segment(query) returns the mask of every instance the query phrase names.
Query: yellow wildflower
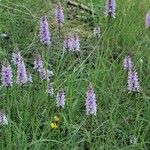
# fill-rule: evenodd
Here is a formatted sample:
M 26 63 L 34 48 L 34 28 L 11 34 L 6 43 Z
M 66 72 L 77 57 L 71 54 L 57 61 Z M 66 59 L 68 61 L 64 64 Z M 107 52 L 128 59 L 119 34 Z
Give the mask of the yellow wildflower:
M 54 129 L 58 128 L 57 124 L 54 122 L 55 123 L 51 123 L 50 125 L 52 129 Z
M 59 122 L 60 119 L 59 116 L 55 115 L 54 117 L 54 121 Z

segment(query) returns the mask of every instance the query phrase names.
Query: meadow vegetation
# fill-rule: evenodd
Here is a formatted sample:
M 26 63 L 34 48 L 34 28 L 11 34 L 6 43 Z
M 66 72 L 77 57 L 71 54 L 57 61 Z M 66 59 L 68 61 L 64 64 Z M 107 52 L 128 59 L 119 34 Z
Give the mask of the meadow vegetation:
M 12 150 L 16 149 L 21 150 L 49 150 L 53 149 L 70 150 L 150 150 L 150 45 L 150 28 L 145 28 L 145 17 L 150 8 L 150 0 L 116 0 L 116 5 L 115 18 L 105 15 L 105 0 L 79 0 L 75 3 L 81 4 L 91 9 L 91 13 L 79 7 L 75 7 L 67 4 L 65 0 L 58 1 L 52 0 L 39 0 L 35 1 L 31 0 L 0 0 L 0 61 L 1 65 L 0 70 L 2 70 L 2 66 L 10 64 L 12 71 L 13 81 L 12 86 L 4 86 L 3 81 L 0 81 L 0 120 L 4 114 L 8 117 L 0 121 L 0 149 L 5 150 Z M 18 66 L 12 60 L 12 55 L 15 49 L 19 52 L 26 67 L 27 74 L 31 74 L 33 80 L 23 84 L 16 82 Z M 124 59 L 128 55 L 132 58 L 133 70 L 136 70 L 139 86 L 134 92 L 129 87 L 129 69 L 125 70 L 123 65 Z M 39 40 L 40 18 L 46 15 L 51 39 L 50 44 L 44 44 Z M 64 39 L 65 35 L 79 38 L 79 51 L 64 50 Z M 39 70 L 34 69 L 34 63 L 37 55 L 39 55 L 43 61 L 43 66 L 50 71 L 50 77 L 43 79 L 39 76 Z M 60 28 L 55 18 L 55 7 L 61 4 L 64 14 L 64 23 Z M 89 92 L 92 96 L 88 99 L 92 97 L 96 102 L 96 110 L 93 110 L 93 114 L 89 115 L 86 109 L 86 102 Z M 100 27 L 100 34 L 96 35 L 93 33 L 95 27 Z M 60 104 L 58 104 L 60 94 L 66 101 Z M 48 94 L 47 87 L 48 83 L 54 89 Z

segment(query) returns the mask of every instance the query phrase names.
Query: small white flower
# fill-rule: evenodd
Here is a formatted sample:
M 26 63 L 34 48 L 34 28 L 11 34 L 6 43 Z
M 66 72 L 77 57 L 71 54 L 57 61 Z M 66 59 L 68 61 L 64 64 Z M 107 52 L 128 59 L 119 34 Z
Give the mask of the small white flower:
M 134 144 L 133 145 L 137 144 L 137 138 L 134 136 L 130 136 L 130 144 Z
M 29 73 L 28 76 L 28 82 L 31 83 L 33 82 L 31 73 Z
M 50 77 L 54 75 L 53 71 L 47 70 L 47 76 Z
M 53 71 L 47 70 L 47 80 L 48 82 L 53 75 L 54 75 Z
M 0 113 L 0 124 L 3 125 L 8 125 L 8 121 L 6 116 L 5 113 L 1 112 Z
M 143 59 L 141 57 L 140 62 L 142 65 L 143 63 Z
M 5 38 L 9 36 L 5 33 L 2 33 L 1 36 L 3 38 Z

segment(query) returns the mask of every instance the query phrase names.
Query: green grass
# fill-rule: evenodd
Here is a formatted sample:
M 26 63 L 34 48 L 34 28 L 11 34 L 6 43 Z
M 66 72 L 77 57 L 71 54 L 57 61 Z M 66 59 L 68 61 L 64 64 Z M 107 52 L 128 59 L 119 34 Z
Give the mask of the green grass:
M 48 150 L 52 149 L 69 150 L 150 150 L 150 76 L 150 31 L 145 29 L 144 22 L 146 12 L 149 10 L 150 0 L 144 0 L 140 1 L 136 0 L 117 0 L 117 6 L 116 17 L 108 26 L 108 21 L 104 14 L 104 8 L 105 0 L 81 0 L 79 1 L 95 11 L 98 15 L 92 16 L 85 12 L 81 13 L 78 9 L 74 11 L 67 7 L 64 1 L 62 3 L 65 9 L 65 24 L 63 28 L 63 32 L 70 33 L 74 31 L 79 33 L 81 44 L 81 53 L 79 57 L 67 52 L 62 60 L 62 43 L 59 44 L 58 28 L 57 28 L 54 17 L 54 10 L 56 3 L 52 4 L 49 0 L 40 0 L 36 1 L 30 0 L 14 0 L 10 1 L 6 0 L 0 2 L 0 32 L 6 32 L 9 36 L 9 40 L 1 39 L 0 46 L 0 61 L 2 62 L 5 58 L 11 62 L 11 56 L 14 46 L 19 48 L 25 60 L 27 67 L 34 75 L 34 84 L 27 85 L 24 87 L 20 87 L 15 83 L 16 75 L 16 68 L 11 64 L 13 68 L 14 82 L 13 87 L 8 90 L 0 85 L 0 109 L 4 111 L 9 119 L 9 126 L 0 126 L 0 149 L 5 150 L 15 150 L 13 149 L 23 150 L 27 149 L 34 150 Z M 37 50 L 42 54 L 46 55 L 45 48 L 38 42 L 39 22 L 39 18 L 46 14 L 48 19 L 52 36 L 52 43 L 49 52 L 49 69 L 53 70 L 54 74 L 52 80 L 54 87 L 54 95 L 49 98 L 47 103 L 47 97 L 45 83 L 40 81 L 36 73 L 33 71 L 32 66 L 34 59 L 34 55 Z M 134 65 L 138 73 L 141 89 L 140 93 L 132 94 L 128 93 L 127 88 L 127 73 L 123 70 L 122 63 L 124 58 L 127 53 L 131 53 L 134 61 Z M 97 102 L 97 116 L 93 118 L 86 116 L 85 105 L 85 93 L 89 82 L 92 82 L 95 90 Z M 57 129 L 51 129 L 50 124 L 57 113 L 55 98 L 57 92 L 60 88 L 64 88 L 66 95 L 66 103 L 65 107 L 60 114 L 60 121 Z M 100 24 L 102 32 L 101 38 L 97 39 L 93 36 L 93 27 Z M 137 137 L 137 144 L 131 144 L 130 142 L 131 137 Z M 77 17 L 71 20 L 67 19 L 68 16 L 73 15 L 74 12 Z M 139 62 L 143 58 L 143 63 Z

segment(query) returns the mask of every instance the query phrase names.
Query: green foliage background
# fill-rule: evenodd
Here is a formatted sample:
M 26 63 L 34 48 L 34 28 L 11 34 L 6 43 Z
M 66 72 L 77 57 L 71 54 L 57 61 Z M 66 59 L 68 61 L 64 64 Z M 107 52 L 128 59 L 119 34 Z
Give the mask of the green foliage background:
M 104 14 L 104 0 L 81 0 L 77 3 L 82 3 L 92 10 L 96 12 L 96 15 L 90 15 L 86 12 L 77 8 L 73 9 L 67 6 L 65 1 L 61 1 L 65 15 L 65 23 L 62 31 L 69 34 L 76 31 L 79 34 L 81 43 L 81 53 L 78 57 L 70 53 L 66 53 L 62 58 L 62 38 L 59 42 L 58 29 L 54 16 L 54 9 L 57 3 L 53 3 L 49 0 L 39 0 L 35 1 L 31 0 L 0 0 L 0 33 L 8 33 L 9 39 L 0 39 L 0 59 L 1 63 L 5 58 L 11 63 L 11 55 L 15 46 L 19 48 L 25 60 L 27 67 L 34 75 L 34 83 L 26 86 L 22 88 L 15 84 L 16 74 L 16 69 L 12 64 L 14 77 L 14 86 L 7 90 L 0 85 L 0 98 L 1 100 L 0 107 L 7 115 L 9 119 L 9 126 L 0 126 L 0 145 L 1 149 L 9 150 L 17 149 L 22 150 L 26 149 L 35 150 L 48 150 L 52 149 L 71 150 L 127 150 L 131 149 L 136 150 L 150 150 L 150 72 L 150 33 L 149 29 L 145 29 L 145 16 L 150 7 L 150 0 L 117 0 L 116 18 L 111 20 L 110 24 Z M 42 54 L 46 55 L 47 53 L 44 47 L 40 44 L 38 39 L 39 25 L 39 18 L 44 15 L 48 17 L 52 39 L 52 44 L 48 52 L 49 62 L 49 67 L 54 73 L 52 80 L 54 86 L 55 92 L 54 96 L 47 98 L 45 83 L 40 81 L 37 74 L 32 70 L 32 66 L 34 59 L 34 55 L 37 50 Z M 132 56 L 135 68 L 138 73 L 141 89 L 140 93 L 132 94 L 128 93 L 127 88 L 127 73 L 123 70 L 122 63 L 125 56 L 129 52 Z M 98 113 L 96 117 L 87 117 L 85 111 L 85 93 L 89 82 L 92 82 L 95 89 Z M 53 120 L 53 116 L 57 115 L 55 96 L 59 88 L 64 88 L 66 93 L 66 104 L 65 108 L 60 115 L 60 121 L 57 129 L 51 129 L 50 124 Z M 97 25 L 101 27 L 101 37 L 97 39 L 93 34 L 93 28 Z M 129 142 L 133 137 L 137 138 L 137 142 L 133 144 Z

